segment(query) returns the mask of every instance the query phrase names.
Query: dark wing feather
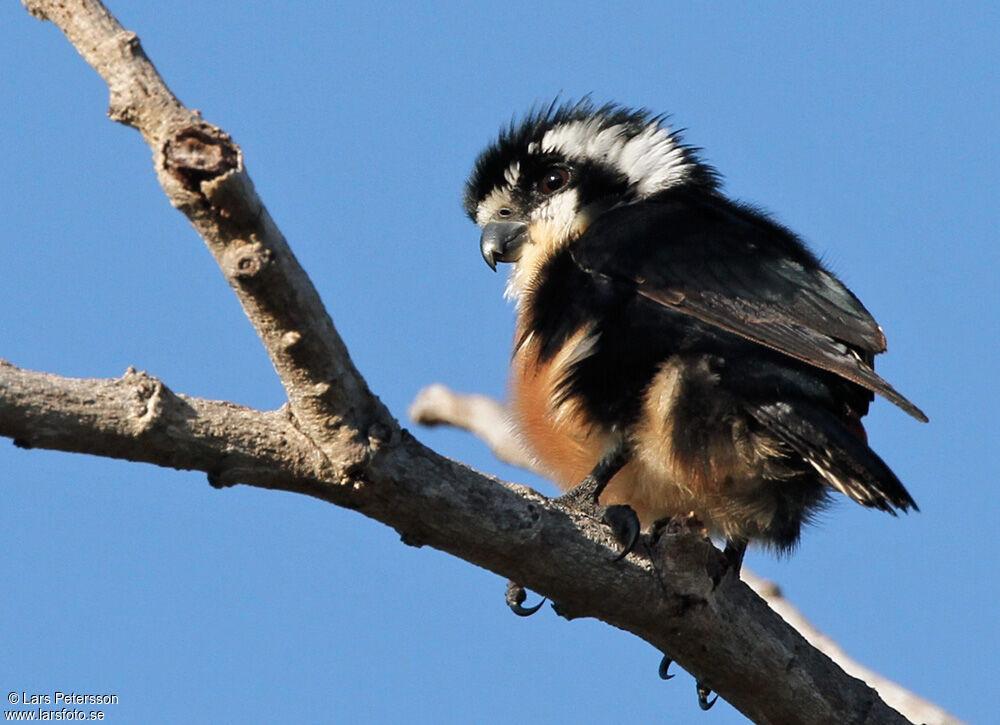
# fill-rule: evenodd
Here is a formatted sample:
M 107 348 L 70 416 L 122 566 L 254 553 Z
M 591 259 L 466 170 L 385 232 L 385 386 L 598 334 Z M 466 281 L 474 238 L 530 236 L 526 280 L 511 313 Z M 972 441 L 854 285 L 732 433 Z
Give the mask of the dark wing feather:
M 914 417 L 925 422 L 927 417 L 871 368 L 874 355 L 885 350 L 885 338 L 878 325 L 856 297 L 821 265 L 792 234 L 757 212 L 732 204 L 721 197 L 695 192 L 669 192 L 654 200 L 618 207 L 598 217 L 570 249 L 575 262 L 585 271 L 632 285 L 638 293 L 651 300 L 835 374 L 884 396 Z

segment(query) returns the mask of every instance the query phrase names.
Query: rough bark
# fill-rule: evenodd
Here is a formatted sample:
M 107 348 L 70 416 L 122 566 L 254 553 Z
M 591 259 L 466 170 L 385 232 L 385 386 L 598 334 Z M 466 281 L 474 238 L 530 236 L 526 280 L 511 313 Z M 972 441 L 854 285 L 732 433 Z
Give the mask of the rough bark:
M 485 395 L 457 393 L 440 384 L 433 384 L 420 391 L 407 411 L 412 422 L 428 426 L 447 425 L 467 431 L 482 439 L 500 460 L 540 475 L 545 475 L 517 441 L 505 407 L 497 401 Z M 941 708 L 852 659 L 835 641 L 821 632 L 785 597 L 776 583 L 760 577 L 743 567 L 741 579 L 776 612 L 812 645 L 828 656 L 846 672 L 861 679 L 876 689 L 885 702 L 911 720 L 929 725 L 946 725 L 960 722 Z
M 721 554 L 703 537 L 685 530 L 664 530 L 647 537 L 625 561 L 612 562 L 615 545 L 602 525 L 529 489 L 498 481 L 433 453 L 398 426 L 356 370 L 316 292 L 254 190 L 233 139 L 176 99 L 145 55 L 135 34 L 125 30 L 97 0 L 24 0 L 31 14 L 55 23 L 110 87 L 110 118 L 139 129 L 152 151 L 155 172 L 171 204 L 186 215 L 208 246 L 264 344 L 289 399 L 281 411 L 265 412 L 173 394 L 156 379 L 131 370 L 120 380 L 71 380 L 0 365 L 0 433 L 27 447 L 53 448 L 205 471 L 216 485 L 242 483 L 304 493 L 359 511 L 397 529 L 407 543 L 431 545 L 519 582 L 561 603 L 568 616 L 593 616 L 647 640 L 758 723 L 906 723 L 868 685 L 848 675 L 803 639 L 742 582 L 725 573 Z

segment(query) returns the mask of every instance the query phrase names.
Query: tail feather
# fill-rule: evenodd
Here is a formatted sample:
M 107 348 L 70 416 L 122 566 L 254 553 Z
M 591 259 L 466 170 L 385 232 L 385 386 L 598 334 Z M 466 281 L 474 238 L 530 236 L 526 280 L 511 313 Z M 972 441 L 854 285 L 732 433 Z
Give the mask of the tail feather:
M 826 484 L 864 506 L 875 508 L 895 515 L 896 511 L 919 510 L 914 500 L 885 462 L 843 422 L 830 413 L 810 404 L 777 402 L 758 406 L 750 412 L 754 418 L 799 454 L 818 474 Z

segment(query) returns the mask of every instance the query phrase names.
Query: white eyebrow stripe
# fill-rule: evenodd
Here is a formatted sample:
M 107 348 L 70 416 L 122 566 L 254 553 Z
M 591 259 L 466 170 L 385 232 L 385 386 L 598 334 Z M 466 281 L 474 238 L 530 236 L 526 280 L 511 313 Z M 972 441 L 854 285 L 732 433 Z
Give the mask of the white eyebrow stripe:
M 604 119 L 598 117 L 558 125 L 546 132 L 539 145 L 542 152 L 564 154 L 568 159 L 589 160 L 610 165 L 626 176 L 640 198 L 663 190 L 684 180 L 693 165 L 686 160 L 684 150 L 676 141 L 669 127 L 662 127 L 656 122 L 648 124 L 640 133 L 629 136 L 625 125 L 617 124 L 601 128 Z
M 540 144 L 543 153 L 561 153 L 569 157 L 583 159 L 608 160 L 615 146 L 621 146 L 622 140 L 620 136 L 623 128 L 620 124 L 601 129 L 602 118 L 575 121 L 555 126 L 545 133 Z

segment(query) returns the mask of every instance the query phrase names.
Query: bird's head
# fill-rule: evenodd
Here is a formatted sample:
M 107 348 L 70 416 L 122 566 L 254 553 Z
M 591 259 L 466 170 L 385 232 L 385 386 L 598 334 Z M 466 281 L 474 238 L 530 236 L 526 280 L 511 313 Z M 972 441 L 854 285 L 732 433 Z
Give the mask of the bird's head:
M 717 183 L 714 170 L 699 161 L 694 149 L 685 146 L 660 116 L 612 105 L 596 107 L 587 100 L 576 103 L 550 106 L 529 113 L 527 117 L 503 130 L 497 141 L 480 154 L 465 189 L 464 205 L 469 216 L 482 228 L 481 251 L 488 265 L 495 270 L 497 262 L 516 262 L 509 289 L 516 297 L 551 255 L 580 236 L 594 219 L 612 208 L 649 199 L 669 189 L 688 184 L 714 189 Z

